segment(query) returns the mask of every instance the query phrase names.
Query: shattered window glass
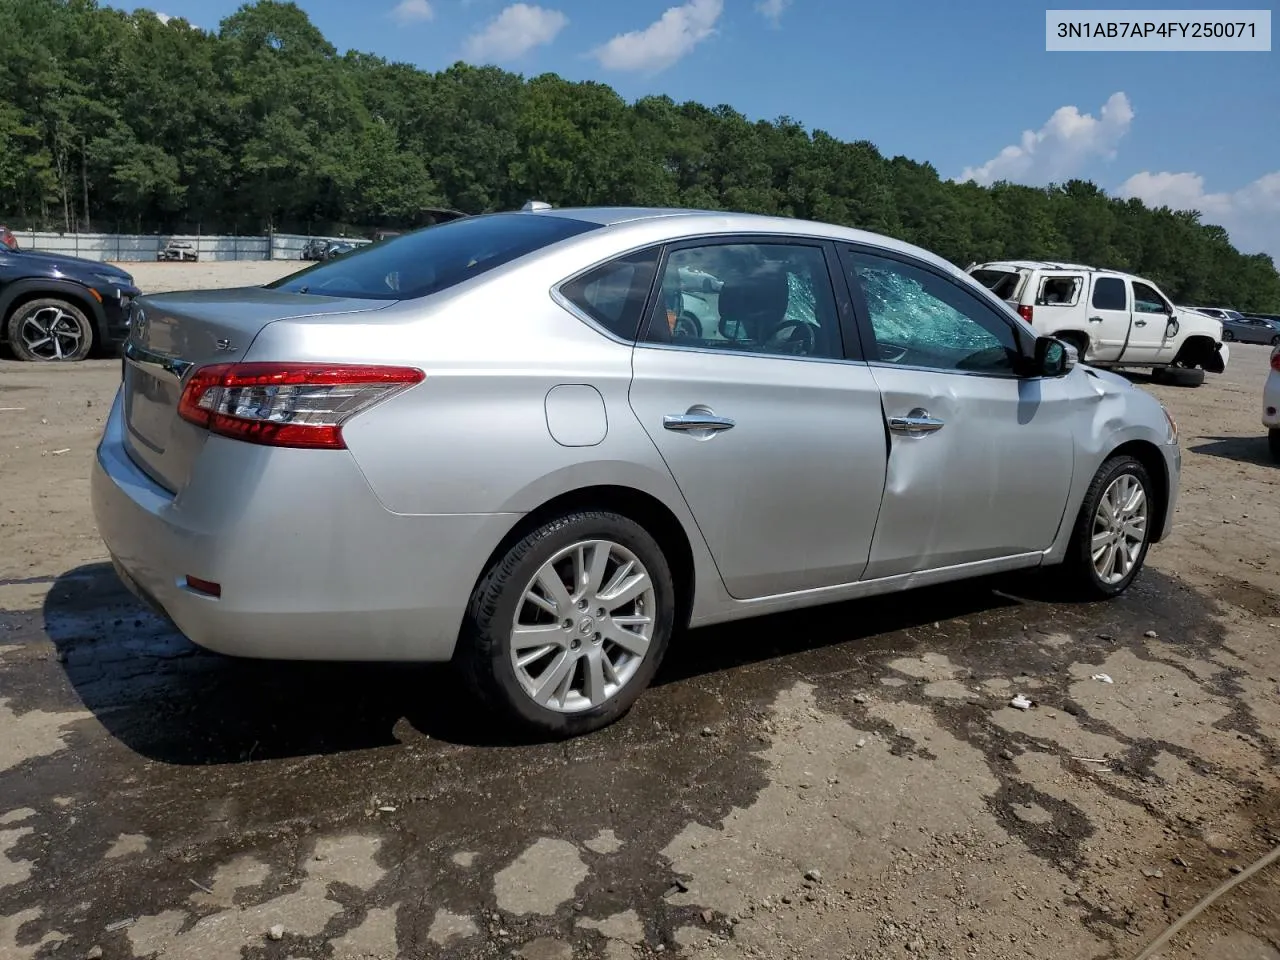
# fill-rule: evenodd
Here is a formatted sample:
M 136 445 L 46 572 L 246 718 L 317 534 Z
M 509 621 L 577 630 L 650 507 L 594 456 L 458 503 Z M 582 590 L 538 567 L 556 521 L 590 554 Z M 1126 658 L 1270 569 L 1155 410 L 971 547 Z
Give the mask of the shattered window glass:
M 1018 345 L 1012 326 L 1000 315 L 961 288 L 929 272 L 896 260 L 856 252 L 849 255 L 853 279 L 863 293 L 877 342 L 880 360 L 910 366 L 1007 374 L 1014 372 L 1018 356 Z
M 1049 276 L 1042 280 L 1040 292 L 1036 300 L 1036 306 L 1057 305 L 1075 305 L 1079 299 L 1079 295 L 1083 285 L 1083 277 L 1077 276 Z

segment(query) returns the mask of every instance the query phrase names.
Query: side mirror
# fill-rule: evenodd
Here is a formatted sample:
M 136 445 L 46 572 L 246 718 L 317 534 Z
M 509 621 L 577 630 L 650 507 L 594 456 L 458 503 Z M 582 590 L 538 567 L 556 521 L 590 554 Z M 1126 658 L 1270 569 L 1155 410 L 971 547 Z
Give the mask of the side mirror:
M 1031 371 L 1033 376 L 1048 377 L 1060 377 L 1068 373 L 1078 363 L 1078 354 L 1074 348 L 1062 341 L 1052 337 L 1038 337 L 1035 343 L 1034 358 Z

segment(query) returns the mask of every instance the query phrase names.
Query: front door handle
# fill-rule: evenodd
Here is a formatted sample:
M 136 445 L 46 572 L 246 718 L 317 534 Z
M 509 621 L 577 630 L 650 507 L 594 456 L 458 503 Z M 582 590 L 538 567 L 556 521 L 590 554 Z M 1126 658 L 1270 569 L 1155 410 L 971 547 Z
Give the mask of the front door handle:
M 733 419 L 706 414 L 696 413 L 688 413 L 677 415 L 664 415 L 663 420 L 664 429 L 675 431 L 704 431 L 717 432 L 731 429 L 737 424 Z
M 936 432 L 946 425 L 944 421 L 930 416 L 926 410 L 917 408 L 904 417 L 890 417 L 889 422 L 890 429 L 894 432 L 909 435 L 922 435 Z
M 1088 318 L 1089 322 L 1094 322 L 1099 323 L 1104 322 L 1104 318 L 1099 316 L 1093 316 Z

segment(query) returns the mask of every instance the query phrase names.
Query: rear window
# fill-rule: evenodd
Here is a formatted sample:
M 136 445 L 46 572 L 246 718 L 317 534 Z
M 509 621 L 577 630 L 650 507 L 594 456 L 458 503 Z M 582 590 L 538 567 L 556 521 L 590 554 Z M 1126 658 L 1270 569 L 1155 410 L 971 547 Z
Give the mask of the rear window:
M 1023 277 L 1023 273 L 988 269 L 979 269 L 972 272 L 973 278 L 983 285 L 996 296 L 1004 300 L 1015 300 L 1019 295 Z
M 388 300 L 414 299 L 435 293 L 548 246 L 599 227 L 595 224 L 561 217 L 511 213 L 459 219 L 375 244 L 365 245 L 337 259 L 324 262 L 267 285 L 270 289 L 325 296 Z

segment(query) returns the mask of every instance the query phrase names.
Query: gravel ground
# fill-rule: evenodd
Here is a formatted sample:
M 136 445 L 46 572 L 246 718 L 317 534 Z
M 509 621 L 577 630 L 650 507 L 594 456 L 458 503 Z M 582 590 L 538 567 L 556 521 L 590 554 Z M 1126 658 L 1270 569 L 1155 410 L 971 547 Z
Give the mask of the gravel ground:
M 111 360 L 52 369 L 0 364 L 0 960 L 70 957 L 140 958 L 569 957 L 834 957 L 1129 958 L 1213 887 L 1279 843 L 1280 514 L 1274 504 L 1277 476 L 1257 416 L 1268 351 L 1236 344 L 1228 372 L 1196 390 L 1151 386 L 1181 422 L 1185 464 L 1175 532 L 1127 596 L 1102 606 L 1052 603 L 1021 578 L 955 586 L 695 632 L 678 639 L 658 682 L 626 720 L 596 735 L 556 746 L 513 743 L 461 698 L 447 669 L 241 663 L 198 651 L 131 601 L 111 575 L 88 509 L 86 475 L 119 370 Z M 1198 919 L 1162 956 L 1222 960 L 1280 958 L 1280 866 L 1240 886 Z M 282 264 L 144 265 L 144 287 L 261 283 Z M 1007 706 L 1014 692 L 1037 701 L 1026 713 Z
M 177 290 L 262 285 L 309 266 L 308 262 L 293 260 L 270 261 L 230 261 L 197 263 L 155 262 L 124 262 L 115 264 L 130 273 L 139 287 L 147 293 L 169 292 Z

